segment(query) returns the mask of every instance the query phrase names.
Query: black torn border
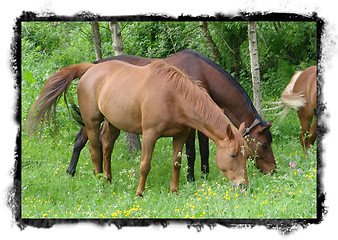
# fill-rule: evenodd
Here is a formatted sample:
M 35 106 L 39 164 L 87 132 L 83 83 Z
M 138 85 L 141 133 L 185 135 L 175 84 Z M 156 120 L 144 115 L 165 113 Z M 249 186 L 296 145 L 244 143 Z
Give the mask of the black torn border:
M 10 62 L 15 81 L 13 86 L 17 91 L 17 98 L 15 112 L 15 121 L 19 126 L 16 140 L 15 155 L 15 163 L 11 173 L 13 177 L 13 182 L 8 191 L 6 201 L 7 205 L 11 208 L 13 217 L 13 223 L 22 230 L 29 226 L 39 228 L 50 228 L 57 224 L 92 223 L 102 226 L 107 226 L 114 225 L 119 229 L 126 226 L 140 226 L 160 225 L 164 228 L 171 224 L 185 224 L 189 228 L 194 228 L 199 232 L 206 226 L 212 229 L 218 225 L 224 226 L 230 228 L 252 228 L 257 225 L 264 225 L 268 229 L 277 229 L 281 235 L 289 234 L 300 227 L 305 228 L 312 224 L 320 224 L 327 213 L 327 208 L 324 204 L 325 200 L 325 196 L 323 182 L 322 178 L 324 169 L 323 158 L 323 148 L 322 141 L 328 129 L 323 119 L 325 113 L 326 107 L 323 101 L 323 67 L 322 59 L 323 51 L 323 37 L 325 33 L 325 21 L 314 12 L 309 14 L 279 13 L 257 12 L 252 13 L 246 12 L 240 12 L 236 15 L 226 15 L 222 13 L 217 13 L 213 16 L 202 15 L 194 17 L 189 15 L 181 15 L 177 17 L 166 15 L 153 14 L 126 16 L 102 16 L 94 14 L 90 12 L 80 12 L 72 16 L 66 16 L 56 15 L 51 12 L 36 13 L 34 12 L 23 12 L 16 20 L 13 28 L 14 34 L 11 46 L 11 57 Z M 21 38 L 21 23 L 28 21 L 113 21 L 118 21 L 227 21 L 295 21 L 304 22 L 309 21 L 317 23 L 317 63 L 318 67 L 317 82 L 317 115 L 318 117 L 317 126 L 317 211 L 316 218 L 306 219 L 23 219 L 21 216 L 21 126 Z

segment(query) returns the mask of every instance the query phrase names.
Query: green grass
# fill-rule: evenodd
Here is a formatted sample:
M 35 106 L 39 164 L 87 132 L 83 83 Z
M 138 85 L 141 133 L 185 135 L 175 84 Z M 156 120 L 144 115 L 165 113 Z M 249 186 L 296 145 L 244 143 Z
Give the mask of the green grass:
M 186 178 L 187 161 L 184 156 L 181 171 L 179 195 L 170 193 L 172 142 L 171 138 L 162 138 L 157 142 L 152 160 L 152 167 L 147 179 L 144 197 L 140 198 L 135 195 L 139 177 L 140 153 L 129 155 L 123 134 L 118 138 L 112 157 L 112 184 L 103 186 L 102 181 L 94 176 L 88 145 L 82 150 L 76 174 L 73 178 L 65 173 L 72 153 L 73 138 L 80 127 L 68 121 L 68 115 L 61 115 L 59 119 L 59 131 L 57 135 L 53 135 L 51 128 L 46 128 L 42 133 L 38 132 L 36 136 L 30 137 L 23 130 L 22 138 L 22 218 L 173 218 L 193 218 L 197 219 L 220 218 L 250 218 L 254 219 L 263 218 L 316 218 L 316 199 L 317 173 L 316 148 L 311 148 L 308 156 L 304 156 L 298 137 L 299 121 L 294 111 L 281 122 L 275 121 L 271 129 L 274 140 L 272 146 L 278 167 L 278 172 L 273 176 L 262 176 L 252 160 L 247 161 L 249 187 L 245 190 L 234 189 L 215 165 L 215 156 L 216 148 L 214 143 L 210 143 L 210 173 L 207 180 L 203 179 L 200 170 L 200 158 L 198 153 L 195 172 L 196 178 L 195 183 L 187 183 Z

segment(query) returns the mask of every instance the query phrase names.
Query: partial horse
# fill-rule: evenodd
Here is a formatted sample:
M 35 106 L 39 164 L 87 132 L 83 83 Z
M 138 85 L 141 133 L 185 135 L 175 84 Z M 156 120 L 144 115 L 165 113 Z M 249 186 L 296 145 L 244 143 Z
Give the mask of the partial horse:
M 317 66 L 312 66 L 302 71 L 297 71 L 291 79 L 289 83 L 282 93 L 280 101 L 275 103 L 279 105 L 274 108 L 269 108 L 272 109 L 284 108 L 279 114 L 281 114 L 283 119 L 291 108 L 296 110 L 301 123 L 302 130 L 299 136 L 302 146 L 305 152 L 315 142 L 317 134 L 317 118 L 316 114 L 317 106 Z

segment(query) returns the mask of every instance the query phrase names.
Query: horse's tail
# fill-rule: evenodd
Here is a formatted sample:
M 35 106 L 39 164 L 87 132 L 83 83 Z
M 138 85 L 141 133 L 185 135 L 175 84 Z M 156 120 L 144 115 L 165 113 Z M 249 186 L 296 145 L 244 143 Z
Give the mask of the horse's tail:
M 55 114 L 55 107 L 63 93 L 64 94 L 64 98 L 67 106 L 66 96 L 66 92 L 73 80 L 83 75 L 93 64 L 89 63 L 81 63 L 76 65 L 68 66 L 63 68 L 58 72 L 52 74 L 46 82 L 42 89 L 40 94 L 31 109 L 28 115 L 26 126 L 31 133 L 42 119 L 42 123 L 46 120 L 49 121 L 51 117 L 51 110 L 53 106 L 53 114 Z M 40 126 L 42 128 L 44 124 Z
M 305 105 L 306 101 L 306 100 L 303 93 L 292 93 L 288 94 L 282 94 L 281 99 L 282 104 L 283 104 L 288 107 L 293 109 L 297 110 Z
M 71 113 L 73 118 L 79 125 L 84 126 L 84 124 L 80 111 L 79 107 L 74 103 L 71 103 L 72 111 Z
M 273 115 L 282 115 L 281 120 L 285 117 L 290 110 L 291 108 L 297 110 L 301 107 L 305 105 L 306 101 L 304 94 L 300 93 L 295 93 L 293 92 L 293 88 L 298 78 L 303 71 L 296 71 L 287 86 L 282 93 L 280 101 L 276 102 L 266 102 L 269 104 L 278 105 L 272 108 L 264 109 L 264 111 L 276 110 L 277 109 L 283 108 L 283 110 L 278 113 Z
M 281 120 L 287 115 L 291 108 L 297 110 L 305 105 L 306 101 L 306 100 L 303 93 L 283 92 L 280 101 L 276 102 L 269 102 L 269 104 L 273 104 L 278 106 L 272 108 L 266 109 L 263 110 L 266 111 L 274 110 L 282 108 L 284 109 L 278 113 L 274 115 L 281 115 Z

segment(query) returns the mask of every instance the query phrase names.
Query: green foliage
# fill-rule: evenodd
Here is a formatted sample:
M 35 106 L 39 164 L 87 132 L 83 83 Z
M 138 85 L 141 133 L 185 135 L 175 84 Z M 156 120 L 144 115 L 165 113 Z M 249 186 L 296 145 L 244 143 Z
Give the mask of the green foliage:
M 132 22 L 124 23 L 125 22 L 119 24 L 126 30 L 122 31 L 122 36 L 124 47 L 126 54 L 133 55 L 156 58 L 164 58 L 174 53 L 187 48 L 197 49 L 201 43 L 201 37 L 198 30 L 198 22 Z
M 251 85 L 250 60 L 248 47 L 247 22 L 208 22 L 208 29 L 221 55 L 221 59 L 214 60 L 211 52 L 207 46 L 199 28 L 199 22 L 120 22 L 125 54 L 156 58 L 164 58 L 174 53 L 187 48 L 196 50 L 215 61 L 234 76 L 242 85 L 251 97 Z M 275 97 L 280 94 L 296 70 L 302 70 L 316 63 L 317 49 L 316 22 L 258 22 L 257 27 L 258 45 L 261 77 L 262 81 L 263 99 Z M 22 30 L 23 60 L 26 60 L 29 67 L 35 64 L 44 64 L 45 68 L 36 73 L 28 69 L 34 76 L 38 77 L 37 82 L 41 83 L 49 75 L 57 69 L 61 67 L 81 62 L 91 62 L 95 60 L 94 50 L 92 41 L 90 24 L 86 22 L 29 22 L 23 23 Z M 108 22 L 99 22 L 103 57 L 108 57 L 114 55 Z

